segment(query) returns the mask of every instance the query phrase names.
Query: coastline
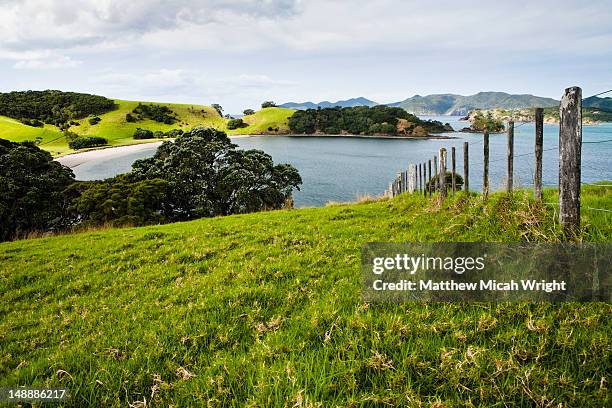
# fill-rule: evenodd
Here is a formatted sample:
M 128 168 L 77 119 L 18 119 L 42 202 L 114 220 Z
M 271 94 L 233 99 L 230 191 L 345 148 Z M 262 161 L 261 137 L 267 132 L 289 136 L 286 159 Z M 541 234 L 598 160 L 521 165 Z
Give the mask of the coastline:
M 144 150 L 147 150 L 159 147 L 165 141 L 171 141 L 175 139 L 168 138 L 163 140 L 157 139 L 151 141 L 128 145 L 106 146 L 79 151 L 72 152 L 55 157 L 54 160 L 70 168 L 74 168 L 91 160 L 117 156 L 116 157 Z M 302 138 L 315 137 L 346 138 L 379 139 L 390 139 L 421 140 L 438 139 L 442 140 L 451 139 L 455 139 L 458 137 L 445 135 L 437 136 L 432 135 L 420 137 L 414 136 L 369 135 L 337 134 L 332 135 L 328 134 L 322 134 L 296 135 L 286 134 L 282 135 L 276 134 L 253 134 L 251 135 L 227 135 L 232 139 L 268 136 L 281 137 L 304 137 Z

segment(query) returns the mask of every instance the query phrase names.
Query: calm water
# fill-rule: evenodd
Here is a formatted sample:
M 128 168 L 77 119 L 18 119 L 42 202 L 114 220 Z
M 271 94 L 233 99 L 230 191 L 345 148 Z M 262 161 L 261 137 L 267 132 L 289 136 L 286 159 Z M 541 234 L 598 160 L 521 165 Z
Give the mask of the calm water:
M 448 148 L 450 168 L 450 148 L 455 146 L 457 150 L 457 167 L 462 174 L 463 164 L 462 146 L 464 141 L 470 142 L 470 188 L 480 192 L 482 185 L 482 134 L 449 133 L 458 138 L 447 140 L 401 140 L 287 136 L 289 137 L 269 136 L 234 139 L 234 143 L 245 149 L 259 149 L 271 154 L 275 161 L 291 163 L 299 170 L 304 182 L 300 191 L 294 194 L 296 206 L 321 206 L 330 201 L 349 201 L 362 194 L 381 194 L 398 171 L 405 169 L 411 163 L 421 163 L 433 157 L 442 146 Z M 111 158 L 105 158 L 81 164 L 72 169 L 79 180 L 94 180 L 113 176 L 130 170 L 132 161 L 151 156 L 156 148 L 149 149 Z M 533 163 L 534 123 L 529 123 L 515 128 L 515 186 L 532 186 L 534 167 Z M 582 182 L 591 182 L 604 179 L 612 180 L 612 143 L 584 143 L 582 159 Z M 503 188 L 505 173 L 505 152 L 507 140 L 505 134 L 490 135 L 490 179 L 493 190 Z M 544 151 L 543 179 L 544 185 L 556 185 L 558 173 L 558 150 Z M 612 139 L 612 123 L 583 127 L 583 142 L 594 142 Z M 558 142 L 558 125 L 544 125 L 544 149 L 556 148 Z M 466 126 L 466 122 L 460 122 L 458 117 L 426 117 L 450 123 L 456 130 Z

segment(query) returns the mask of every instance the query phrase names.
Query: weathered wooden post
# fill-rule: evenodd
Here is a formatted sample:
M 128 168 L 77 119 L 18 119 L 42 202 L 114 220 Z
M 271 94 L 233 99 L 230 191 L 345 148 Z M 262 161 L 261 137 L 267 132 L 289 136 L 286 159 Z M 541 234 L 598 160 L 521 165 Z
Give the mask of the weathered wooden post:
M 398 194 L 401 194 L 402 192 L 402 172 L 398 172 L 397 175 L 396 180 L 398 188 Z
M 469 157 L 468 142 L 464 142 L 463 148 L 464 156 L 464 191 L 469 194 Z
M 446 148 L 439 148 L 440 166 L 440 171 L 438 175 L 440 196 L 443 200 L 447 195 L 446 186 Z
M 514 149 L 514 124 L 513 120 L 508 122 L 507 139 L 507 180 L 506 191 L 510 194 L 513 190 L 513 167 Z
M 484 156 L 483 167 L 483 196 L 485 200 L 488 197 L 489 189 L 489 135 L 488 130 L 484 130 L 483 151 Z
M 535 108 L 535 162 L 534 185 L 534 199 L 538 201 L 542 201 L 542 164 L 543 156 L 542 158 L 543 150 L 543 108 Z
M 414 164 L 410 164 L 408 169 L 407 178 L 407 191 L 412 194 L 414 192 L 415 188 L 415 166 Z
M 431 159 L 429 159 L 428 162 L 428 178 L 427 187 L 430 198 L 432 194 L 432 187 L 431 183 L 432 173 Z
M 559 155 L 559 207 L 560 221 L 567 235 L 573 234 L 580 229 L 580 203 L 581 169 L 582 120 L 582 93 L 580 87 L 571 87 L 566 89 L 560 103 Z
M 393 183 L 391 181 L 388 186 L 388 190 L 387 191 L 389 196 L 392 198 L 394 195 Z
M 433 177 L 435 180 L 435 182 L 433 184 L 433 190 L 434 192 L 439 191 L 439 177 L 437 177 L 438 175 L 438 157 L 436 156 L 434 156 L 433 160 L 434 166 L 434 170 Z
M 452 182 L 451 180 L 452 188 L 452 194 L 454 197 L 454 195 L 456 191 L 456 182 L 455 178 L 456 174 L 456 150 L 454 146 L 453 146 L 451 150 L 452 171 Z
M 422 165 L 423 164 L 419 163 L 418 168 L 418 185 L 419 195 L 422 194 Z
M 427 172 L 427 164 L 424 162 L 422 166 L 423 170 L 423 195 L 426 196 L 427 194 L 426 188 L 427 178 L 426 176 Z

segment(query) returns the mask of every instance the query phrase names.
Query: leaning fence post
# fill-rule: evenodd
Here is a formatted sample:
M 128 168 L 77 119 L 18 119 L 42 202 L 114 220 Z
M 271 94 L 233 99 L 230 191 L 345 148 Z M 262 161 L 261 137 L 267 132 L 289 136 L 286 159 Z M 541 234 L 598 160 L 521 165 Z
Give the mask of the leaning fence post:
M 581 168 L 582 122 L 582 93 L 580 87 L 572 87 L 566 89 L 560 103 L 559 155 L 559 207 L 560 221 L 566 233 L 571 234 L 577 232 L 580 226 L 580 202 Z
M 508 124 L 507 139 L 507 182 L 506 189 L 509 194 L 513 191 L 513 169 L 514 147 L 514 122 L 509 120 Z
M 484 130 L 483 151 L 484 156 L 483 167 L 483 196 L 485 200 L 488 197 L 489 189 L 489 135 L 488 130 Z
M 440 196 L 443 200 L 447 195 L 446 188 L 446 149 L 441 147 L 439 151 L 440 163 L 440 171 L 438 176 Z
M 454 195 L 456 191 L 456 183 L 455 179 L 456 173 L 456 150 L 454 146 L 453 146 L 451 150 L 452 173 L 452 179 L 451 183 L 452 187 L 452 194 L 454 197 Z
M 542 176 L 543 132 L 543 108 L 535 108 L 535 162 L 534 185 L 534 199 L 538 201 L 542 201 Z
M 464 156 L 464 191 L 469 194 L 469 157 L 468 142 L 464 142 L 463 148 Z
M 431 159 L 429 159 L 428 162 L 428 177 L 427 188 L 430 198 L 432 194 L 432 187 L 431 182 L 432 172 Z

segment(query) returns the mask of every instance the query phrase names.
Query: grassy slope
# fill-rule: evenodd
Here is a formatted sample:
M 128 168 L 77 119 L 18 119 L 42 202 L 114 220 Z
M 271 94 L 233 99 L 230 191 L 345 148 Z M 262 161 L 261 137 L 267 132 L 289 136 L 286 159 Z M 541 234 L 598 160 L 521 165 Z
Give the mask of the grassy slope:
M 281 133 L 288 130 L 287 119 L 294 111 L 281 108 L 267 108 L 245 118 L 246 123 L 253 124 L 249 127 L 231 131 L 227 131 L 226 127 L 227 119 L 220 117 L 212 107 L 199 105 L 185 104 L 159 103 L 168 107 L 178 114 L 180 120 L 172 126 L 150 120 L 129 123 L 125 121 L 126 114 L 131 112 L 137 105 L 138 101 L 130 101 L 116 100 L 117 109 L 99 116 L 102 120 L 99 124 L 91 126 L 87 118 L 79 121 L 80 125 L 71 127 L 71 131 L 84 136 L 100 136 L 106 138 L 110 145 L 116 146 L 150 142 L 158 139 L 142 140 L 134 140 L 132 136 L 137 127 L 153 130 L 167 131 L 177 128 L 188 130 L 196 126 L 213 127 L 226 131 L 230 134 L 252 134 L 267 133 L 268 126 L 277 127 Z M 54 156 L 71 152 L 67 145 L 67 141 L 56 126 L 46 125 L 44 129 L 27 126 L 13 119 L 0 116 L 0 138 L 16 141 L 35 140 L 38 135 L 43 138 L 40 147 L 50 151 Z
M 450 199 L 442 210 L 426 199 L 406 196 L 375 203 L 251 214 L 150 227 L 108 230 L 0 244 L 0 385 L 66 386 L 73 392 L 72 406 L 122 406 L 146 399 L 152 406 L 244 406 L 304 406 L 322 401 L 324 406 L 416 406 L 444 402 L 436 407 L 473 405 L 540 406 L 609 406 L 612 365 L 612 305 L 603 303 L 532 303 L 364 304 L 360 299 L 360 246 L 368 241 L 555 241 L 560 235 L 551 210 L 541 209 L 519 192 L 513 200 L 497 193 L 485 204 L 479 197 Z M 612 215 L 584 211 L 585 240 L 612 241 Z M 583 193 L 584 206 L 611 208 L 612 188 L 592 187 Z M 553 192 L 546 191 L 545 201 L 554 201 Z M 188 379 L 182 368 L 195 376 Z
M 290 109 L 275 107 L 262 109 L 254 114 L 243 117 L 243 120 L 250 126 L 238 129 L 228 132 L 231 134 L 250 134 L 273 133 L 288 133 L 289 129 L 288 124 L 288 118 L 296 111 Z M 278 128 L 278 131 L 268 131 L 269 126 L 274 129 Z

